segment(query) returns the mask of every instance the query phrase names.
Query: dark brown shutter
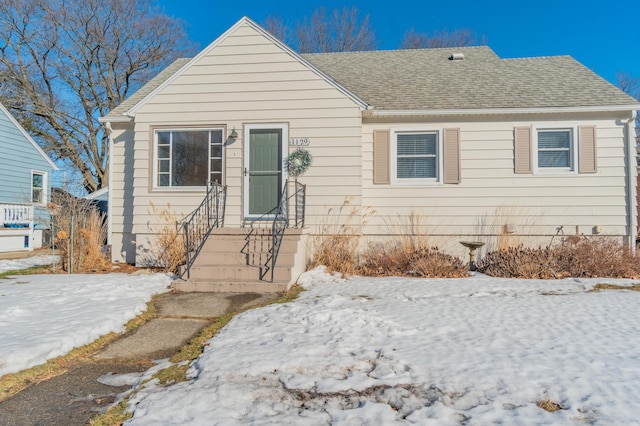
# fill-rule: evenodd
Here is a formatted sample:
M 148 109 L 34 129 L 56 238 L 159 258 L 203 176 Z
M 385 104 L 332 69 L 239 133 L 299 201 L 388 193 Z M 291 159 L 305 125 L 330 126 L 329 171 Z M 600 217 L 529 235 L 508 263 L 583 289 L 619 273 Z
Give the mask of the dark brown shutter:
M 389 130 L 374 130 L 373 135 L 373 184 L 390 184 L 389 159 L 389 138 L 390 134 Z
M 514 172 L 517 174 L 532 174 L 532 131 L 531 127 L 514 127 Z
M 443 134 L 443 183 L 448 184 L 457 184 L 461 182 L 460 159 L 460 129 L 444 129 Z
M 596 129 L 595 126 L 578 126 L 578 173 L 597 173 Z

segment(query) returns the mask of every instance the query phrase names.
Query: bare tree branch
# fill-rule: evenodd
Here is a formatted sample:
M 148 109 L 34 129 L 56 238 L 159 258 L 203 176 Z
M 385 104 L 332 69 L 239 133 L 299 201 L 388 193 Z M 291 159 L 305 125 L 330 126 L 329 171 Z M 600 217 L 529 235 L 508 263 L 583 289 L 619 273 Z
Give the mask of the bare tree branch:
M 310 18 L 304 17 L 303 22 L 297 22 L 293 32 L 284 24 L 281 18 L 269 16 L 265 22 L 265 28 L 277 37 L 289 44 L 302 53 L 336 52 L 374 50 L 378 44 L 373 30 L 370 25 L 369 14 L 362 19 L 356 7 L 350 8 L 345 7 L 341 10 L 335 9 L 328 15 L 326 9 L 322 7 L 314 11 Z
M 458 29 L 451 32 L 444 30 L 434 31 L 434 34 L 418 33 L 412 28 L 410 31 L 406 32 L 400 45 L 400 49 L 437 48 L 473 46 L 486 44 L 486 37 L 482 36 L 478 37 L 474 31 L 467 29 Z
M 84 187 L 90 192 L 107 185 L 108 171 L 108 140 L 104 127 L 97 119 L 118 105 L 145 82 L 176 58 L 193 52 L 184 32 L 182 22 L 161 13 L 151 0 L 4 0 L 0 5 L 0 98 L 32 136 L 53 158 L 67 162 L 81 173 Z
M 640 100 L 640 77 L 635 77 L 630 74 L 625 72 L 621 72 L 616 74 L 617 83 L 618 87 L 626 93 L 635 98 Z
M 289 29 L 280 16 L 268 16 L 263 24 L 264 28 L 274 36 L 280 40 L 284 42 L 289 42 L 290 37 L 289 35 L 290 31 Z

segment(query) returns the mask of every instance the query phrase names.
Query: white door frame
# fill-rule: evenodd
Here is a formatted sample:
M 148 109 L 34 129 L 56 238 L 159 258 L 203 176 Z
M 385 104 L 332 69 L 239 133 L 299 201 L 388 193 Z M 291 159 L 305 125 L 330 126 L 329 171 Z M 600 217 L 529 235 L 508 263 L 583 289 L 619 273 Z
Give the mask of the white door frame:
M 288 154 L 289 124 L 285 123 L 256 123 L 254 124 L 245 124 L 243 134 L 243 172 L 243 218 L 246 220 L 257 219 L 261 215 L 249 215 L 249 177 L 248 173 L 250 162 L 249 154 L 250 134 L 250 130 L 261 129 L 277 129 L 281 131 L 282 138 L 281 143 L 281 148 L 282 156 L 280 165 L 281 175 L 281 183 L 280 194 L 286 183 L 287 177 L 287 171 L 284 165 Z M 273 218 L 272 214 L 264 218 Z

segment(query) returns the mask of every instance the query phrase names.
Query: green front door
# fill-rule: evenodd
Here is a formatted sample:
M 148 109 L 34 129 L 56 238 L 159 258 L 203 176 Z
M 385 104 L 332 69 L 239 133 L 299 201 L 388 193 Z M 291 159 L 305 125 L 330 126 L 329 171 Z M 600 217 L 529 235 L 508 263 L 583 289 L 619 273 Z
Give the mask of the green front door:
M 245 186 L 247 193 L 245 199 L 246 203 L 245 210 L 246 216 L 255 218 L 268 213 L 274 213 L 279 201 L 282 185 L 282 129 L 250 129 L 247 149 L 248 157 L 245 161 Z

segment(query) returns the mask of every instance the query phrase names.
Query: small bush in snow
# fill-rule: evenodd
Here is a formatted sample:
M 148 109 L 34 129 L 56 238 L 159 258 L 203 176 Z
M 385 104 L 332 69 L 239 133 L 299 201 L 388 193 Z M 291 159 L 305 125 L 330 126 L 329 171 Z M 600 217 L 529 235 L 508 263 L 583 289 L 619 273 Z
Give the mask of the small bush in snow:
M 467 275 L 467 270 L 460 259 L 441 252 L 438 248 L 430 247 L 419 244 L 408 244 L 404 242 L 370 244 L 360 255 L 356 273 L 366 276 L 399 276 L 436 277 L 462 277 Z
M 571 236 L 564 239 L 561 244 L 546 247 L 530 248 L 522 246 L 503 249 L 490 252 L 479 261 L 477 265 L 479 271 L 492 276 L 514 278 L 549 279 L 569 277 L 583 277 L 640 278 L 640 265 L 636 256 L 616 239 L 603 237 L 594 238 L 582 236 Z

